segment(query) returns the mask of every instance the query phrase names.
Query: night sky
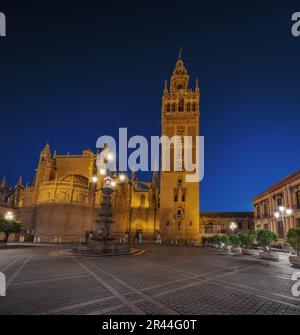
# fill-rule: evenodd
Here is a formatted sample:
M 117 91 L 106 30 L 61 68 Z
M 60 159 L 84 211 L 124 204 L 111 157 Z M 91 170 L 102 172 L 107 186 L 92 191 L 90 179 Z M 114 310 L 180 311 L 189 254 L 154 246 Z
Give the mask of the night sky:
M 169 79 L 177 59 L 179 47 L 183 46 L 183 59 L 190 76 L 191 87 L 198 77 L 201 93 L 200 108 L 200 129 L 205 138 L 205 177 L 201 185 L 201 211 L 240 211 L 252 209 L 251 198 L 284 176 L 300 168 L 300 112 L 300 91 L 299 87 L 300 67 L 300 37 L 296 38 L 291 35 L 291 15 L 300 9 L 299 1 L 213 1 L 105 1 L 74 1 L 66 5 L 53 1 L 11 1 L 0 2 L 0 11 L 5 13 L 7 18 L 7 37 L 0 39 L 0 149 L 1 155 L 0 176 L 5 175 L 10 183 L 14 184 L 20 175 L 31 184 L 40 151 L 48 140 L 52 150 L 56 149 L 58 154 L 78 154 L 88 147 L 94 150 L 97 138 L 103 134 L 117 136 L 119 127 L 128 127 L 129 135 L 160 135 L 161 117 L 161 98 L 165 79 Z

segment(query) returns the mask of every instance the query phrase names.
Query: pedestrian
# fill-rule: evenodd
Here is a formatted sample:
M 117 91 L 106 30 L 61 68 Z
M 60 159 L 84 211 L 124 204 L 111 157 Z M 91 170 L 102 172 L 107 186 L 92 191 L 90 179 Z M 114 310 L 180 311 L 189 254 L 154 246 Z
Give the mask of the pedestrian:
M 162 243 L 161 236 L 159 232 L 158 232 L 156 236 L 156 245 L 159 245 L 157 244 L 161 245 Z
M 129 233 L 130 232 L 126 231 L 124 237 L 124 242 L 125 244 L 128 243 L 129 239 Z
M 138 244 L 142 244 L 142 234 L 141 231 L 138 235 Z

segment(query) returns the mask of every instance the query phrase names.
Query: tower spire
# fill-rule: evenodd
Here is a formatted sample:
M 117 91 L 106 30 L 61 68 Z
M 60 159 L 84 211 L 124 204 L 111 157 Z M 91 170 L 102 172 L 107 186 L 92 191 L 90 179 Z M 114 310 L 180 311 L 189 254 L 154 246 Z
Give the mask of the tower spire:
M 180 47 L 178 55 L 178 60 L 182 59 L 182 49 L 184 48 Z

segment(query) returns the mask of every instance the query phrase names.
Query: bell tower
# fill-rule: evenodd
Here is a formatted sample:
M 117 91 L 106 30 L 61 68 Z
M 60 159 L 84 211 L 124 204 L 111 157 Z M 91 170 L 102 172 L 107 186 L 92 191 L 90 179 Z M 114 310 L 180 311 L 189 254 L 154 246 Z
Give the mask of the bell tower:
M 193 240 L 197 244 L 200 238 L 199 229 L 199 182 L 186 182 L 186 175 L 192 173 L 184 170 L 184 163 L 181 171 L 174 170 L 174 163 L 177 159 L 174 156 L 174 145 L 170 145 L 170 171 L 164 171 L 161 168 L 160 195 L 160 229 L 163 239 L 170 240 L 177 240 L 181 242 Z M 192 136 L 192 149 L 193 163 L 195 163 L 196 149 L 196 136 L 199 136 L 199 106 L 200 94 L 197 79 L 194 90 L 189 87 L 189 76 L 182 59 L 180 51 L 170 82 L 170 88 L 165 80 L 165 83 L 162 100 L 162 135 L 166 135 L 170 139 L 174 136 L 180 136 L 182 143 L 184 143 L 183 136 Z M 182 158 L 184 151 L 182 149 Z

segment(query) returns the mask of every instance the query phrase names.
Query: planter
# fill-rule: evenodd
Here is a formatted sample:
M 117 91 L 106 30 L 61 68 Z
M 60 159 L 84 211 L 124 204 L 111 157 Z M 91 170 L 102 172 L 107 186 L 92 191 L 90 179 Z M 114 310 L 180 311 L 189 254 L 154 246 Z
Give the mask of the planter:
M 261 252 L 260 251 L 259 255 L 261 258 L 274 261 L 279 261 L 279 256 L 277 253 L 267 252 L 263 252 L 265 251 Z
M 258 256 L 259 254 L 257 250 L 244 248 L 242 250 L 243 255 L 245 255 Z
M 235 255 L 241 255 L 242 253 L 242 248 L 238 247 L 232 247 L 231 252 Z
M 217 245 L 215 246 L 217 250 L 223 250 L 223 246 L 219 245 Z
M 299 268 L 300 268 L 300 256 L 289 256 L 289 262 L 294 266 L 292 267 Z

